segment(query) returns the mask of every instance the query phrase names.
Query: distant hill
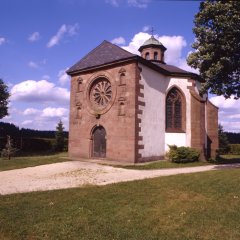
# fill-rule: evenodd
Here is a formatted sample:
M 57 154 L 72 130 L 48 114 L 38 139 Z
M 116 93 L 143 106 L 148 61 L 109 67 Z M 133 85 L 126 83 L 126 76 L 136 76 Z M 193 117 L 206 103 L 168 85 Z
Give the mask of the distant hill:
M 18 153 L 27 152 L 37 153 L 42 152 L 49 153 L 53 151 L 54 147 L 55 137 L 55 132 L 57 131 L 42 131 L 30 129 L 21 128 L 23 129 L 21 129 L 13 124 L 8 123 L 0 122 L 0 153 L 3 148 L 4 148 L 6 144 L 7 136 L 8 134 L 10 136 L 13 142 L 13 146 L 19 150 Z M 67 150 L 68 140 L 68 132 L 66 131 L 64 132 L 65 144 L 65 150 Z
M 227 136 L 228 140 L 230 144 L 240 144 L 240 133 L 226 132 L 225 132 Z
M 34 138 L 55 138 L 55 132 L 57 131 L 43 131 L 30 129 L 24 128 L 21 129 L 13 124 L 2 122 L 0 122 L 0 137 L 2 138 L 7 136 L 8 135 L 9 135 L 14 138 L 15 137 Z M 66 130 L 64 133 L 64 137 L 67 138 L 68 138 L 68 133 Z

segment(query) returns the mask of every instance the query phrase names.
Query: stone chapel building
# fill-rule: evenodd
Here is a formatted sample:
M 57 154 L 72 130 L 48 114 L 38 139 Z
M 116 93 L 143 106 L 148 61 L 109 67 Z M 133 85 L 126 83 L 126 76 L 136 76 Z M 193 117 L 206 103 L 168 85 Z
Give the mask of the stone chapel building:
M 69 156 L 79 158 L 102 158 L 132 163 L 136 163 L 162 159 L 168 150 L 168 145 L 187 146 L 198 149 L 201 154 L 201 158 L 214 157 L 218 144 L 218 109 L 208 100 L 207 95 L 201 96 L 199 92 L 201 80 L 198 75 L 165 63 L 164 56 L 166 49 L 159 41 L 152 36 L 139 49 L 141 56 L 133 54 L 109 42 L 104 41 L 74 65 L 67 72 L 71 77 L 70 121 L 69 132 Z

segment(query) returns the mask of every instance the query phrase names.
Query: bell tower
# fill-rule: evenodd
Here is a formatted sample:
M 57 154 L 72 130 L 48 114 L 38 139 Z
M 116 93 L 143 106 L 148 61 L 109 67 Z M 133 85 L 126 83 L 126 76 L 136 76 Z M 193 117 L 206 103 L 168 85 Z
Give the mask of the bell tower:
M 137 50 L 141 53 L 141 57 L 142 57 L 147 60 L 154 62 L 164 63 L 165 65 L 164 58 L 164 53 L 166 50 L 166 46 L 165 48 L 161 42 L 160 42 L 152 35 L 148 40 L 143 43 L 143 45 Z

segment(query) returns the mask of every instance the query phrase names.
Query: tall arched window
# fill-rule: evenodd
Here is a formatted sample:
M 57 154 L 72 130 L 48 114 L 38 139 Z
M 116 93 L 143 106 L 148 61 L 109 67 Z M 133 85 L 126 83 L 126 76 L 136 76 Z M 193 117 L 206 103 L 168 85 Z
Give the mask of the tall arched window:
M 168 92 L 166 99 L 166 131 L 173 132 L 181 132 L 185 131 L 185 99 L 181 92 L 175 87 Z
M 158 60 L 158 52 L 154 52 L 154 60 Z

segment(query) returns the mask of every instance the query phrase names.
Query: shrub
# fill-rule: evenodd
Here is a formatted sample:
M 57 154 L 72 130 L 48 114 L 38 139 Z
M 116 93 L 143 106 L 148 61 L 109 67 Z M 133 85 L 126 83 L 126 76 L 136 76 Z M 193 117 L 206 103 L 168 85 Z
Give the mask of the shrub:
M 178 147 L 175 145 L 169 145 L 170 150 L 169 151 L 167 155 L 169 159 L 173 162 L 178 163 L 183 163 L 194 162 L 199 160 L 200 152 L 195 149 L 188 147 Z
M 229 154 L 236 155 L 240 155 L 240 144 L 229 144 L 230 147 Z

